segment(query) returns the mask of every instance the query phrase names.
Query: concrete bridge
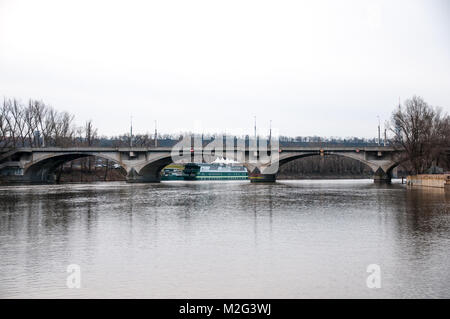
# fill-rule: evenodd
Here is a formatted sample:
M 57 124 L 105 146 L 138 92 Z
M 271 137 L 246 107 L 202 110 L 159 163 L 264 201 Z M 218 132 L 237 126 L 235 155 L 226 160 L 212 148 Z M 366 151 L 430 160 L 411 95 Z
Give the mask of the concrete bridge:
M 128 182 L 160 182 L 160 171 L 167 165 L 173 162 L 173 148 L 158 147 L 154 148 L 115 148 L 93 147 L 49 148 L 20 148 L 0 154 L 0 181 L 11 183 L 51 183 L 55 181 L 55 171 L 61 164 L 77 159 L 90 156 L 96 156 L 119 164 L 127 173 L 126 177 Z M 391 147 L 373 147 L 280 147 L 276 158 L 277 164 L 281 166 L 293 160 L 314 155 L 337 155 L 347 157 L 362 162 L 372 169 L 374 182 L 390 182 L 393 168 L 399 164 L 397 159 L 399 151 Z M 254 153 L 258 158 L 260 150 L 247 147 L 228 149 L 227 157 L 232 157 L 245 165 L 251 175 L 251 182 L 275 182 L 277 173 L 267 173 L 267 167 L 264 163 L 260 165 L 252 163 L 250 159 Z M 178 151 L 180 155 L 188 155 L 193 160 L 205 154 L 205 148 L 191 148 L 182 149 Z M 213 151 L 211 160 L 216 157 Z
M 160 182 L 160 171 L 167 165 L 173 162 L 173 148 L 162 147 L 150 148 L 115 148 L 95 147 L 49 148 L 20 148 L 0 154 L 0 181 L 8 183 L 50 183 L 55 182 L 55 171 L 60 165 L 82 157 L 95 156 L 109 160 L 120 165 L 127 173 L 126 177 L 128 182 Z M 372 169 L 374 182 L 390 182 L 393 168 L 399 164 L 397 159 L 399 151 L 391 147 L 374 147 L 280 147 L 276 157 L 277 164 L 281 166 L 295 159 L 317 155 L 337 155 L 347 157 L 362 162 Z M 260 150 L 247 147 L 234 147 L 230 150 L 223 149 L 223 153 L 242 163 L 247 167 L 252 182 L 276 182 L 276 175 L 273 171 L 267 172 L 267 164 L 255 164 L 249 159 L 253 153 L 258 157 Z M 205 148 L 191 148 L 180 149 L 176 154 L 183 155 L 192 160 L 202 158 L 207 162 L 214 160 L 216 152 L 210 153 L 209 161 L 205 154 Z

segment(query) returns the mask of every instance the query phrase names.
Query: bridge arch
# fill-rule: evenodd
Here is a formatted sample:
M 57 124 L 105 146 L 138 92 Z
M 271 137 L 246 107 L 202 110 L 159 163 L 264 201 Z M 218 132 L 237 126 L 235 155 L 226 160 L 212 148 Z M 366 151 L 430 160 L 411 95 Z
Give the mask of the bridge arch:
M 29 181 L 34 182 L 42 182 L 46 183 L 50 182 L 54 182 L 54 174 L 57 168 L 65 163 L 78 159 L 93 156 L 109 160 L 119 165 L 126 171 L 126 167 L 115 158 L 106 154 L 93 152 L 91 153 L 86 153 L 68 152 L 66 153 L 44 154 L 35 159 L 30 163 L 24 166 L 23 173 L 24 177 Z
M 358 155 L 349 154 L 351 153 L 332 152 L 328 152 L 323 155 L 325 156 L 330 155 L 334 155 L 343 157 L 355 160 L 360 162 L 371 168 L 374 173 L 378 167 L 379 166 L 365 159 L 357 153 L 354 153 Z M 300 158 L 304 158 L 314 156 L 320 156 L 320 152 L 308 152 L 310 153 L 297 154 L 293 154 L 281 155 L 280 153 L 279 161 L 279 165 L 280 167 L 292 161 Z
M 391 161 L 380 163 L 372 161 L 365 159 L 364 155 L 360 153 L 356 152 L 326 152 L 323 156 L 331 155 L 343 157 L 357 161 L 363 164 L 367 167 L 372 171 L 374 180 L 377 181 L 377 180 L 390 181 L 391 177 L 392 168 L 398 165 Z M 279 168 L 288 163 L 297 159 L 322 155 L 318 152 L 292 153 L 280 154 L 279 161 Z
M 130 169 L 127 175 L 127 182 L 160 182 L 160 173 L 163 168 L 169 164 L 173 163 L 173 160 L 171 154 L 162 154 L 164 155 L 157 156 L 139 166 Z

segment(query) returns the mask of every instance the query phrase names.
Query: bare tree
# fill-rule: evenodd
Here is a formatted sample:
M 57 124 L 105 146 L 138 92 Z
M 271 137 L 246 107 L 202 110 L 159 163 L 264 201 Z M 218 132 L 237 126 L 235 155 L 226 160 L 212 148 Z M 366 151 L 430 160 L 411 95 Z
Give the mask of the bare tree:
M 93 126 L 92 120 L 90 120 L 86 122 L 85 127 L 85 135 L 87 146 L 91 146 L 93 145 L 95 140 L 97 137 L 97 128 L 96 130 Z
M 15 123 L 16 132 L 16 136 L 18 136 L 18 140 L 20 144 L 22 147 L 26 146 L 26 138 L 27 138 L 26 134 L 27 130 L 26 127 L 25 114 L 25 110 L 18 100 L 14 99 L 13 98 L 12 106 L 11 104 L 10 110 L 13 119 Z
M 17 146 L 16 127 L 16 122 L 12 114 L 12 101 L 9 99 L 5 99 L 4 102 L 3 106 L 4 114 L 4 120 L 6 124 L 7 130 L 9 134 L 9 140 L 12 147 L 14 148 Z
M 35 112 L 32 101 L 30 100 L 27 107 L 24 110 L 24 119 L 26 127 L 26 131 L 25 134 L 28 139 L 28 145 L 31 147 L 37 146 L 36 145 L 35 135 L 37 126 Z
M 8 147 L 12 147 L 11 130 L 9 118 L 8 105 L 6 99 L 4 99 L 4 101 L 0 109 L 0 151 L 10 148 Z
M 41 145 L 37 145 L 40 146 L 45 147 L 48 135 L 45 124 L 45 119 L 47 115 L 47 108 L 42 102 L 36 101 L 32 101 L 33 108 L 34 110 L 34 114 L 36 123 L 36 127 L 39 131 L 41 138 L 42 136 L 42 141 Z
M 432 166 L 433 162 L 438 162 L 440 158 L 444 155 L 444 146 L 449 145 L 449 115 L 443 114 L 440 108 L 430 106 L 420 97 L 414 96 L 410 99 L 406 100 L 403 107 L 399 105 L 399 108 L 393 112 L 390 125 L 390 130 L 394 135 L 394 145 L 405 151 L 405 156 L 399 160 L 405 161 L 409 164 L 414 173 L 418 174 L 423 173 Z
M 53 127 L 54 127 L 54 136 L 55 146 L 65 147 L 72 146 L 73 138 L 75 134 L 75 130 L 72 124 L 74 116 L 66 112 L 56 113 L 55 115 Z
M 96 140 L 97 134 L 97 129 L 94 129 L 92 122 L 92 120 L 90 120 L 86 122 L 85 127 L 85 133 L 87 146 L 92 146 L 94 143 L 95 138 Z M 90 156 L 88 159 L 88 169 L 89 173 L 91 172 L 92 168 L 92 159 Z

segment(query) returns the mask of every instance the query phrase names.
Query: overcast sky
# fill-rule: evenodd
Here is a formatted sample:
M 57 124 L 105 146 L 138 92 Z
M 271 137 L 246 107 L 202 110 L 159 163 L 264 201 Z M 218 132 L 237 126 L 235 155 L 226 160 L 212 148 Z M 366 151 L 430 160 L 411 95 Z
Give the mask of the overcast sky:
M 442 0 L 368 1 L 228 1 L 45 1 L 0 0 L 0 96 L 39 99 L 57 108 L 75 114 L 78 125 L 91 118 L 101 134 L 110 135 L 128 132 L 131 114 L 136 132 L 145 133 L 154 131 L 154 120 L 158 120 L 158 130 L 164 133 L 194 130 L 229 132 L 247 129 L 250 134 L 253 129 L 253 117 L 257 116 L 259 133 L 265 133 L 270 119 L 283 135 L 357 136 L 374 137 L 377 133 L 377 114 L 384 122 L 401 99 L 417 94 L 433 105 L 439 105 L 449 112 L 450 106 L 450 1 Z

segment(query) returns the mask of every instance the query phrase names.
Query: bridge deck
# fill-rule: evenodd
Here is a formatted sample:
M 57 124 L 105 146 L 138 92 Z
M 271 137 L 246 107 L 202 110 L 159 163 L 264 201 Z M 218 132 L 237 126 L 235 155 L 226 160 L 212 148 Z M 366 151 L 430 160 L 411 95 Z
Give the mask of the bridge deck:
M 138 152 L 171 152 L 173 148 L 171 147 L 123 147 L 70 147 L 66 148 L 58 147 L 48 147 L 44 148 L 19 148 L 2 153 L 3 156 L 19 152 L 118 152 L 131 152 L 129 151 Z M 278 148 L 282 151 L 290 151 L 288 152 L 296 151 L 355 151 L 396 151 L 397 149 L 391 146 L 379 146 L 357 147 L 333 146 L 307 146 L 309 147 L 301 146 L 290 146 L 288 147 L 282 147 Z M 240 151 L 256 151 L 258 148 L 240 147 L 234 147 L 233 150 Z M 200 151 L 206 149 L 206 147 L 201 148 L 194 148 L 193 151 Z M 189 147 L 185 148 L 189 150 Z M 225 146 L 223 149 L 227 149 Z

